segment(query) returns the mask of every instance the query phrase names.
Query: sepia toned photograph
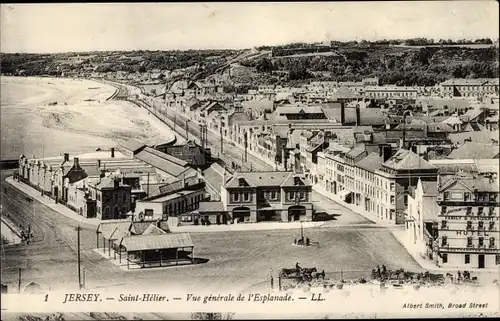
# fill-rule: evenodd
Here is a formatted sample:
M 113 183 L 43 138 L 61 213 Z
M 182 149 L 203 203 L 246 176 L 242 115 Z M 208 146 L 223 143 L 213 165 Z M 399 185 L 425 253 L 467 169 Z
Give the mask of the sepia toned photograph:
M 0 121 L 1 300 L 1 319 L 25 321 L 102 320 L 177 320 L 500 317 L 499 4 L 495 1 L 449 1 L 263 2 L 0 4 Z

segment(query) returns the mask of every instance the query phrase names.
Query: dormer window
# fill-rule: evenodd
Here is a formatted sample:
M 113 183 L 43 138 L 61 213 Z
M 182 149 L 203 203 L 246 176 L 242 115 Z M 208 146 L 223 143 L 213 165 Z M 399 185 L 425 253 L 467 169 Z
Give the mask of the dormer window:
M 299 177 L 294 177 L 294 185 L 300 185 L 300 181 L 301 182 Z
M 239 188 L 240 187 L 246 186 L 246 182 L 245 182 L 244 178 L 239 178 L 238 180 L 239 184 Z

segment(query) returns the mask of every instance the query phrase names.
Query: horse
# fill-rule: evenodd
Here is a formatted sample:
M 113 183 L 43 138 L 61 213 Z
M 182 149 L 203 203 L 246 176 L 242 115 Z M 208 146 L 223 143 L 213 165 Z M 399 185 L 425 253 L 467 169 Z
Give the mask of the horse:
M 315 272 L 317 272 L 317 271 L 316 267 L 312 267 L 314 268 L 302 268 L 301 271 L 302 273 L 307 274 L 311 274 Z
M 288 278 L 289 277 L 292 275 L 296 275 L 297 273 L 297 269 L 293 268 L 295 269 L 289 269 L 283 268 L 280 273 L 280 276 Z

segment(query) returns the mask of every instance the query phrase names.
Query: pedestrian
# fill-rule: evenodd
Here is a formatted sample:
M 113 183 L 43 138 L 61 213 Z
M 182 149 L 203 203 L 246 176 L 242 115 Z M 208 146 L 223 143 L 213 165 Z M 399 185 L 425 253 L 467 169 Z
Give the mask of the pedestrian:
M 462 280 L 461 279 L 461 272 L 459 269 L 458 274 L 458 281 Z
M 271 274 L 270 281 L 271 285 L 271 289 L 274 289 L 274 280 L 272 275 Z
M 385 265 L 382 265 L 382 272 L 385 277 L 387 271 Z
M 294 243 L 296 246 L 297 242 L 297 238 L 294 239 Z
M 307 236 L 306 241 L 306 246 L 309 246 L 310 244 L 310 240 Z
M 377 275 L 380 279 L 381 274 L 381 270 L 379 265 L 377 265 Z

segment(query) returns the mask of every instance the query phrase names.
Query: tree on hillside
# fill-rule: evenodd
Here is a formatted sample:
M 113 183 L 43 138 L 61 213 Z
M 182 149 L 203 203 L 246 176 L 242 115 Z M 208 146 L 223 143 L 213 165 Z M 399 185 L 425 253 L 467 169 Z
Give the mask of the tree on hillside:
M 273 69 L 273 65 L 270 59 L 268 58 L 260 58 L 255 67 L 260 72 L 271 72 Z

